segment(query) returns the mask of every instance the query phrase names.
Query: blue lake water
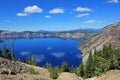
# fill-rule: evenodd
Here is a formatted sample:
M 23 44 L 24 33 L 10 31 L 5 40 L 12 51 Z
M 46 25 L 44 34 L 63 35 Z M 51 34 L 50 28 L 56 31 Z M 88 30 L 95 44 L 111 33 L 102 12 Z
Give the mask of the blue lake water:
M 37 61 L 39 66 L 43 66 L 47 63 L 45 62 L 50 62 L 53 66 L 57 66 L 62 65 L 60 64 L 64 61 L 68 63 L 70 67 L 71 66 L 79 66 L 79 65 L 81 62 L 82 56 L 81 58 L 81 53 L 78 49 L 78 47 L 80 43 L 81 42 L 78 42 L 74 40 L 67 40 L 56 38 L 43 38 L 39 39 L 21 39 L 13 40 L 14 42 L 14 46 L 15 56 L 21 60 L 19 61 L 25 61 L 28 57 L 29 56 L 34 56 Z M 7 42 L 6 40 L 7 48 L 11 51 L 12 40 L 8 40 Z M 3 44 L 1 41 L 0 46 L 1 50 L 3 48 Z

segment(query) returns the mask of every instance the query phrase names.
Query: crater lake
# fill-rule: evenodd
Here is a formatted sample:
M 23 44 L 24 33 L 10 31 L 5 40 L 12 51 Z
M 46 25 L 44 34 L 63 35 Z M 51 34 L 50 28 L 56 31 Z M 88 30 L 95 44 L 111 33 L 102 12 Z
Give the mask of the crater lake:
M 12 41 L 14 44 L 14 53 L 17 58 L 21 61 L 23 62 L 27 60 L 26 59 L 30 56 L 35 58 L 38 64 L 38 66 L 46 66 L 44 65 L 48 62 L 52 64 L 54 66 L 60 66 L 63 61 L 64 63 L 64 61 L 68 63 L 70 67 L 71 66 L 79 66 L 81 62 L 82 58 L 80 50 L 78 50 L 78 48 L 80 44 L 83 40 L 82 39 L 79 41 L 72 40 L 68 40 L 57 38 L 37 38 L 33 39 L 22 39 L 10 40 L 6 40 L 6 45 L 7 47 L 10 51 L 11 53 L 12 47 Z M 4 42 L 0 42 L 0 48 L 2 51 L 4 43 Z

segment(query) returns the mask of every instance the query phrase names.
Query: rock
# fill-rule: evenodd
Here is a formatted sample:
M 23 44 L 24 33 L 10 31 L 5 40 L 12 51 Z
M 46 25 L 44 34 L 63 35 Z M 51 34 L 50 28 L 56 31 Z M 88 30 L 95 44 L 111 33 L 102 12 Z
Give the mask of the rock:
M 0 68 L 0 73 L 3 74 L 8 74 L 6 75 L 11 74 L 11 70 L 10 69 L 2 68 L 1 70 Z
M 26 73 L 26 70 L 21 70 L 20 73 Z
M 14 71 L 11 71 L 11 75 L 16 75 L 18 74 Z
M 83 63 L 84 65 L 87 61 L 90 51 L 91 51 L 94 56 L 93 52 L 94 54 L 95 48 L 97 51 L 102 49 L 104 44 L 105 45 L 111 44 L 114 48 L 118 49 L 116 48 L 120 48 L 120 22 L 118 23 L 112 24 L 107 26 L 104 28 L 103 29 L 100 33 L 92 35 L 93 36 L 89 37 L 89 39 L 82 43 L 79 48 L 83 54 L 82 53 L 83 59 Z
M 61 74 L 57 79 L 58 80 L 84 80 L 73 73 L 72 73 L 65 72 Z

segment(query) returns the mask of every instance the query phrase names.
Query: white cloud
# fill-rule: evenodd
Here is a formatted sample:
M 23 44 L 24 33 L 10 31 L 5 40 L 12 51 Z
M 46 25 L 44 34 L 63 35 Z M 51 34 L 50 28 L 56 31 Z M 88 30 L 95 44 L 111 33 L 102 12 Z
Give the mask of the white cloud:
M 82 58 L 81 54 L 77 54 L 76 56 L 79 60 L 80 59 Z
M 66 54 L 63 52 L 54 52 L 56 53 L 51 53 L 51 55 L 57 58 L 60 58 L 64 56 Z
M 64 13 L 64 9 L 60 8 L 56 8 L 54 9 L 49 11 L 49 13 L 53 14 Z
M 28 51 L 24 51 L 20 53 L 22 54 L 20 55 L 25 56 L 30 54 L 30 52 Z
M 44 10 L 40 8 L 36 5 L 32 5 L 34 6 L 29 6 L 25 8 L 24 7 L 24 12 L 27 13 L 40 13 Z
M 119 1 L 117 0 L 110 0 L 107 2 L 112 3 L 119 3 Z
M 47 47 L 47 50 L 51 50 L 53 48 L 51 47 Z
M 44 60 L 45 59 L 45 55 L 41 54 L 39 55 L 32 55 L 32 59 L 34 59 L 35 58 L 37 62 L 40 62 Z
M 51 16 L 45 16 L 45 18 L 51 18 Z
M 20 16 L 28 16 L 28 14 L 26 13 L 18 13 L 15 15 Z
M 71 14 L 74 12 L 69 12 Z
M 23 12 L 15 14 L 18 16 L 28 16 L 29 14 L 36 13 L 40 13 L 44 10 L 36 5 L 32 5 L 34 6 L 29 6 L 25 8 L 24 8 Z
M 87 13 L 83 14 L 79 14 L 75 17 L 79 18 L 84 17 L 90 15 Z
M 97 22 L 94 20 L 89 20 L 84 22 L 84 23 L 89 24 Z
M 75 10 L 75 11 L 80 12 L 87 12 L 92 11 L 92 9 L 85 7 L 77 7 Z

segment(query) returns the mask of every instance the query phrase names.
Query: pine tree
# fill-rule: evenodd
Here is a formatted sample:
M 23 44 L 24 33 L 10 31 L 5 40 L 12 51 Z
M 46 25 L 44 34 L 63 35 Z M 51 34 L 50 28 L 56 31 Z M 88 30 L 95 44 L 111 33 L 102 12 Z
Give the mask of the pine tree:
M 55 68 L 51 68 L 49 71 L 50 73 L 50 77 L 53 79 L 57 79 L 59 75 L 58 76 L 59 70 L 59 68 L 57 67 L 53 67 Z
M 65 62 L 63 62 L 61 66 L 62 72 L 69 72 L 68 64 Z
M 4 52 L 4 56 L 6 56 L 7 52 L 6 42 L 4 42 L 3 50 Z
M 5 42 L 3 47 L 4 55 L 5 58 L 11 59 L 11 55 L 9 50 L 8 50 L 6 46 L 6 42 Z
M 35 57 L 28 57 L 28 59 L 26 61 L 27 64 L 34 65 L 36 66 L 37 65 L 37 61 L 36 61 Z
M 84 71 L 84 66 L 82 62 L 81 64 L 77 70 L 77 75 L 81 77 L 84 77 L 85 76 Z
M 12 40 L 12 51 L 11 56 L 13 60 L 17 60 L 17 59 L 14 53 L 14 42 Z
M 92 57 L 92 53 L 90 52 L 88 60 L 86 64 L 85 77 L 93 77 L 94 67 L 94 61 Z
M 2 57 L 2 51 L 0 49 L 0 57 Z
M 52 68 L 52 64 L 47 62 L 46 64 L 46 68 L 50 70 Z

